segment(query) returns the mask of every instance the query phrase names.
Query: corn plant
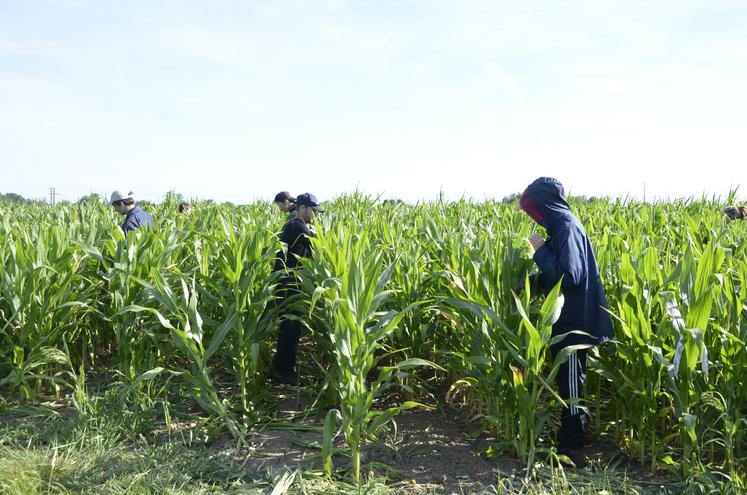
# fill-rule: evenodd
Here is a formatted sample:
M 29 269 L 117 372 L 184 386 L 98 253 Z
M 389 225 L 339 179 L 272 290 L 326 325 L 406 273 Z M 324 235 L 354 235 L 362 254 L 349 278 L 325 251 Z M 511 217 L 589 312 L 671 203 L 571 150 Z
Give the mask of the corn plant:
M 91 296 L 90 287 L 81 283 L 85 255 L 70 243 L 61 227 L 49 229 L 39 226 L 19 230 L 5 224 L 3 233 L 2 270 L 0 277 L 0 326 L 0 355 L 4 364 L 0 368 L 4 374 L 0 379 L 0 386 L 9 385 L 11 395 L 17 391 L 28 400 L 33 399 L 41 381 L 56 383 L 55 374 L 66 361 L 65 355 L 58 346 L 66 334 L 76 335 L 88 309 Z
M 220 398 L 207 362 L 219 349 L 226 335 L 234 324 L 237 317 L 236 313 L 229 314 L 211 333 L 210 341 L 206 341 L 202 317 L 198 309 L 198 292 L 193 279 L 190 285 L 183 277 L 177 277 L 182 292 L 175 293 L 163 275 L 155 271 L 151 274 L 154 281 L 152 285 L 142 280 L 138 281 L 146 290 L 152 300 L 149 306 L 129 305 L 121 311 L 136 314 L 147 313 L 155 317 L 155 321 L 149 322 L 154 333 L 158 327 L 167 333 L 163 337 L 170 341 L 175 349 L 180 352 L 190 365 L 189 369 L 175 370 L 181 373 L 191 397 L 203 408 L 219 417 L 241 444 L 242 436 L 238 425 L 232 416 L 226 401 Z
M 369 376 L 384 355 L 380 351 L 382 341 L 395 330 L 405 312 L 412 308 L 383 309 L 392 291 L 386 288 L 391 276 L 392 268 L 383 266 L 381 262 L 382 253 L 375 244 L 371 244 L 366 235 L 347 235 L 343 228 L 331 234 L 322 234 L 313 242 L 318 255 L 308 266 L 309 278 L 318 283 L 311 298 L 311 312 L 319 303 L 327 317 L 326 330 L 336 362 L 328 378 L 339 395 L 340 411 L 331 410 L 329 418 L 339 416 L 344 437 L 351 451 L 353 479 L 360 481 L 361 451 L 366 438 L 375 436 L 376 431 L 404 409 L 416 406 L 412 401 L 384 410 L 372 410 L 374 400 L 389 387 L 393 374 L 430 363 L 422 359 L 412 358 L 381 368 L 375 378 L 370 381 Z M 328 475 L 332 464 L 327 464 Z
M 201 274 L 199 278 L 203 296 L 211 301 L 213 318 L 220 318 L 224 315 L 235 315 L 231 326 L 223 327 L 228 333 L 220 339 L 225 343 L 225 354 L 237 384 L 242 412 L 249 413 L 253 412 L 252 400 L 261 390 L 261 357 L 263 344 L 270 338 L 275 325 L 276 313 L 269 308 L 269 303 L 273 299 L 274 279 L 270 274 L 275 253 L 274 236 L 268 225 L 257 223 L 237 231 L 229 218 L 220 216 L 220 230 L 215 237 L 202 236 L 218 245 L 216 256 L 218 267 L 215 273 Z

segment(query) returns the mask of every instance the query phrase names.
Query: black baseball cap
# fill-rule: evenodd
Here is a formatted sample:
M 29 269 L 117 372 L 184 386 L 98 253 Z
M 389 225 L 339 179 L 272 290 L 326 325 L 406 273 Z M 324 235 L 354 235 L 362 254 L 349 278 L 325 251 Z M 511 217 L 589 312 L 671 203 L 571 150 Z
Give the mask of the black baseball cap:
M 320 205 L 316 197 L 312 194 L 308 193 L 300 194 L 296 199 L 296 204 L 299 206 L 306 206 L 310 207 L 315 211 L 320 212 L 324 212 L 324 209 Z
M 292 197 L 288 191 L 282 191 L 275 195 L 274 202 L 279 203 L 281 203 L 285 201 L 285 200 L 289 200 L 290 202 L 295 203 L 296 202 L 296 198 Z

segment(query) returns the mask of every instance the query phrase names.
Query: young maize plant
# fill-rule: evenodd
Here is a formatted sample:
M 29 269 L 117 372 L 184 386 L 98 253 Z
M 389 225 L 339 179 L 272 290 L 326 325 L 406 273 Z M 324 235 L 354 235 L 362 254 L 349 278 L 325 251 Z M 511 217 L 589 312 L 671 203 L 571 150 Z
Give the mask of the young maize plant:
M 540 311 L 539 318 L 536 325 L 532 324 L 519 298 L 515 298 L 517 307 L 523 318 L 516 336 L 510 332 L 502 332 L 501 337 L 516 363 L 511 368 L 518 406 L 519 420 L 519 433 L 515 441 L 515 448 L 519 457 L 527 463 L 527 471 L 533 463 L 537 449 L 537 443 L 554 410 L 553 404 L 543 400 L 542 393 L 554 397 L 560 406 L 567 407 L 574 404 L 564 402 L 552 387 L 560 366 L 567 361 L 571 353 L 590 348 L 590 345 L 570 345 L 562 348 L 555 358 L 546 377 L 543 376 L 547 354 L 550 346 L 561 342 L 567 336 L 561 335 L 551 338 L 552 326 L 560 316 L 564 300 L 560 291 L 561 281 L 554 288 L 547 296 Z
M 375 239 L 380 239 L 383 265 L 392 267 L 390 281 L 390 286 L 398 288 L 390 296 L 388 305 L 395 308 L 402 308 L 416 304 L 411 310 L 405 313 L 388 341 L 397 342 L 398 353 L 381 364 L 392 364 L 404 358 L 417 357 L 433 360 L 439 359 L 439 346 L 434 337 L 443 333 L 440 329 L 454 323 L 448 320 L 439 305 L 437 295 L 442 282 L 438 269 L 426 250 L 411 240 L 419 237 L 423 226 L 423 219 L 399 204 L 381 206 L 377 211 L 377 217 L 381 221 L 373 225 L 371 236 Z M 400 379 L 399 385 L 410 400 L 428 391 L 422 389 L 423 381 L 411 374 L 407 374 Z M 438 371 L 433 367 L 434 379 L 437 379 Z
M 149 306 L 130 305 L 122 309 L 123 312 L 139 315 L 144 313 L 156 318 L 144 323 L 155 333 L 159 328 L 168 333 L 162 337 L 171 342 L 173 349 L 178 350 L 189 365 L 189 369 L 176 370 L 186 383 L 189 394 L 203 409 L 217 416 L 238 440 L 238 447 L 242 444 L 243 436 L 237 423 L 230 412 L 226 400 L 220 398 L 212 378 L 208 361 L 219 349 L 225 337 L 237 318 L 237 313 L 231 313 L 211 332 L 205 332 L 203 319 L 198 309 L 198 292 L 193 278 L 190 285 L 185 278 L 176 273 L 172 275 L 180 285 L 181 292 L 178 296 L 171 288 L 168 280 L 160 273 L 154 269 L 151 275 L 155 283 L 150 284 L 142 280 L 138 280 L 150 297 Z
M 524 239 L 528 236 L 528 226 L 517 225 L 515 221 L 519 218 L 516 214 L 512 219 L 505 218 L 506 230 L 500 230 L 488 223 L 475 230 L 464 228 L 451 232 L 439 242 L 443 248 L 442 269 L 450 283 L 442 289 L 442 310 L 459 323 L 453 336 L 454 340 L 442 349 L 447 357 L 454 380 L 448 399 L 465 392 L 477 418 L 481 418 L 506 440 L 505 446 L 514 446 L 517 433 L 516 411 L 519 406 L 510 369 L 514 360 L 501 335 L 509 328 L 517 329 L 523 320 L 514 303 L 513 291 L 523 285 L 525 275 L 534 263 L 525 256 L 528 245 Z M 528 298 L 525 305 L 530 308 Z
M 0 387 L 8 385 L 10 394 L 20 393 L 26 400 L 33 400 L 43 382 L 60 383 L 59 374 L 67 360 L 59 345 L 66 334 L 72 337 L 79 334 L 90 300 L 90 288 L 83 283 L 81 271 L 86 258 L 68 239 L 63 227 L 48 228 L 42 225 L 30 226 L 13 225 L 6 221 L 3 225 L 2 246 L 0 253 L 0 350 Z
M 224 353 L 237 385 L 242 412 L 251 415 L 255 409 L 251 401 L 262 391 L 261 370 L 263 347 L 273 334 L 277 314 L 268 307 L 273 298 L 274 279 L 270 274 L 275 254 L 275 236 L 269 224 L 257 221 L 242 225 L 240 229 L 235 229 L 230 218 L 219 216 L 220 227 L 214 236 L 204 238 L 215 244 L 216 260 L 219 268 L 216 272 L 198 276 L 203 296 L 211 301 L 210 317 L 219 320 L 227 315 L 235 315 L 232 326 L 223 328 L 227 335 L 219 337 L 225 349 Z
M 339 418 L 343 435 L 351 451 L 353 478 L 360 483 L 361 450 L 367 438 L 375 438 L 376 432 L 402 410 L 418 406 L 416 402 L 405 402 L 398 406 L 382 410 L 371 409 L 375 400 L 390 386 L 394 374 L 424 365 L 434 365 L 422 359 L 410 358 L 393 365 L 380 368 L 375 380 L 368 377 L 385 354 L 381 351 L 383 342 L 395 329 L 408 308 L 383 309 L 392 291 L 387 288 L 393 267 L 384 267 L 381 262 L 382 250 L 365 235 L 347 235 L 345 228 L 337 227 L 333 232 L 321 233 L 314 240 L 316 257 L 306 264 L 307 280 L 314 282 L 310 312 L 319 304 L 326 317 L 320 320 L 326 322 L 325 328 L 336 362 L 328 377 L 339 396 L 340 409 L 328 412 L 326 445 L 330 443 L 330 425 L 334 418 Z M 326 474 L 331 475 L 331 463 L 328 457 L 325 462 Z
M 464 328 L 472 328 L 489 343 L 489 347 L 482 344 L 471 350 L 464 363 L 476 365 L 472 376 L 456 381 L 450 394 L 458 388 L 467 385 L 487 396 L 492 393 L 495 397 L 495 402 L 489 402 L 483 415 L 507 439 L 505 444 L 511 446 L 516 454 L 529 467 L 533 464 L 537 451 L 537 442 L 557 405 L 566 405 L 553 389 L 554 378 L 560 365 L 567 360 L 570 353 L 589 346 L 569 346 L 560 353 L 554 363 L 546 364 L 550 345 L 559 339 L 551 339 L 552 325 L 559 316 L 563 302 L 559 283 L 547 296 L 537 316 L 537 323 L 533 323 L 520 298 L 514 295 L 514 305 L 521 319 L 513 329 L 503 321 L 495 309 L 481 300 L 479 290 L 475 297 L 462 286 L 460 297 L 445 300 L 446 304 L 466 310 L 462 317 L 466 324 Z M 528 283 L 525 292 L 525 303 L 531 300 Z M 554 397 L 558 402 L 548 401 L 545 397 Z M 485 376 L 481 369 L 491 370 Z M 499 374 L 496 382 L 495 373 Z
M 126 382 L 132 382 L 145 371 L 155 366 L 159 358 L 165 351 L 159 344 L 158 339 L 146 332 L 140 314 L 123 310 L 129 306 L 142 304 L 145 295 L 138 280 L 146 281 L 156 270 L 173 265 L 172 257 L 178 247 L 178 240 L 174 235 L 162 236 L 150 231 L 139 231 L 133 232 L 125 238 L 119 228 L 110 231 L 111 237 L 101 239 L 94 245 L 79 243 L 83 250 L 99 262 L 97 268 L 98 276 L 107 284 L 98 302 L 103 319 L 102 324 L 107 339 L 103 342 L 104 352 L 112 354 L 118 371 Z

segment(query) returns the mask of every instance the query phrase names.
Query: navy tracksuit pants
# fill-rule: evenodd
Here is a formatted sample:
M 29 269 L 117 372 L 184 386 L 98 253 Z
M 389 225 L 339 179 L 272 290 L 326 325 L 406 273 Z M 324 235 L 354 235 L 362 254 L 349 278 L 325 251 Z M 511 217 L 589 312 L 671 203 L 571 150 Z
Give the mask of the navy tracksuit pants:
M 557 443 L 559 451 L 581 448 L 584 443 L 589 419 L 587 414 L 578 407 L 579 400 L 583 398 L 583 389 L 586 376 L 586 367 L 587 349 L 574 351 L 565 363 L 561 365 L 556 376 L 556 382 L 559 389 L 559 394 L 569 407 L 564 408 L 561 413 L 560 427 L 557 436 Z M 556 353 L 554 351 L 553 359 Z

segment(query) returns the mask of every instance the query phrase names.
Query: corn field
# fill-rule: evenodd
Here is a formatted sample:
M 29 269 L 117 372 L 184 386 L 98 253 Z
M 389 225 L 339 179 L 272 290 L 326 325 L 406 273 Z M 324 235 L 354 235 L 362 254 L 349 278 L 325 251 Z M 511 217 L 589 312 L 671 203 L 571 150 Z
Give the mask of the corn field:
M 105 205 L 95 202 L 56 206 L 0 203 L 0 393 L 9 400 L 31 404 L 43 396 L 69 397 L 83 412 L 88 385 L 120 386 L 127 399 L 148 408 L 189 401 L 201 408 L 240 443 L 260 416 L 271 384 L 267 377 L 277 335 L 280 304 L 292 306 L 305 322 L 302 352 L 314 366 L 312 385 L 328 404 L 325 424 L 324 471 L 333 476 L 332 439 L 340 434 L 351 454 L 351 475 L 358 480 L 365 443 L 377 441 L 377 432 L 404 410 L 420 406 L 438 386 L 448 391 L 441 399 L 472 411 L 475 421 L 496 434 L 505 452 L 530 465 L 551 446 L 546 442 L 563 404 L 553 386 L 557 365 L 549 355 L 550 323 L 562 300 L 557 289 L 548 296 L 514 292 L 534 268 L 528 238 L 535 226 L 509 203 L 436 202 L 416 205 L 386 204 L 358 195 L 340 197 L 329 203 L 316 225 L 315 256 L 297 269 L 302 293 L 284 302 L 276 298 L 278 275 L 271 272 L 284 217 L 269 203 L 238 206 L 196 203 L 192 215 L 179 215 L 173 202 L 143 206 L 155 216 L 154 229 L 122 235 L 119 217 Z M 684 479 L 707 475 L 739 492 L 747 486 L 747 222 L 724 222 L 719 201 L 706 199 L 653 204 L 617 200 L 571 201 L 594 246 L 615 327 L 615 340 L 591 351 L 585 398 L 595 431 L 608 433 L 620 448 L 653 470 L 666 469 Z

